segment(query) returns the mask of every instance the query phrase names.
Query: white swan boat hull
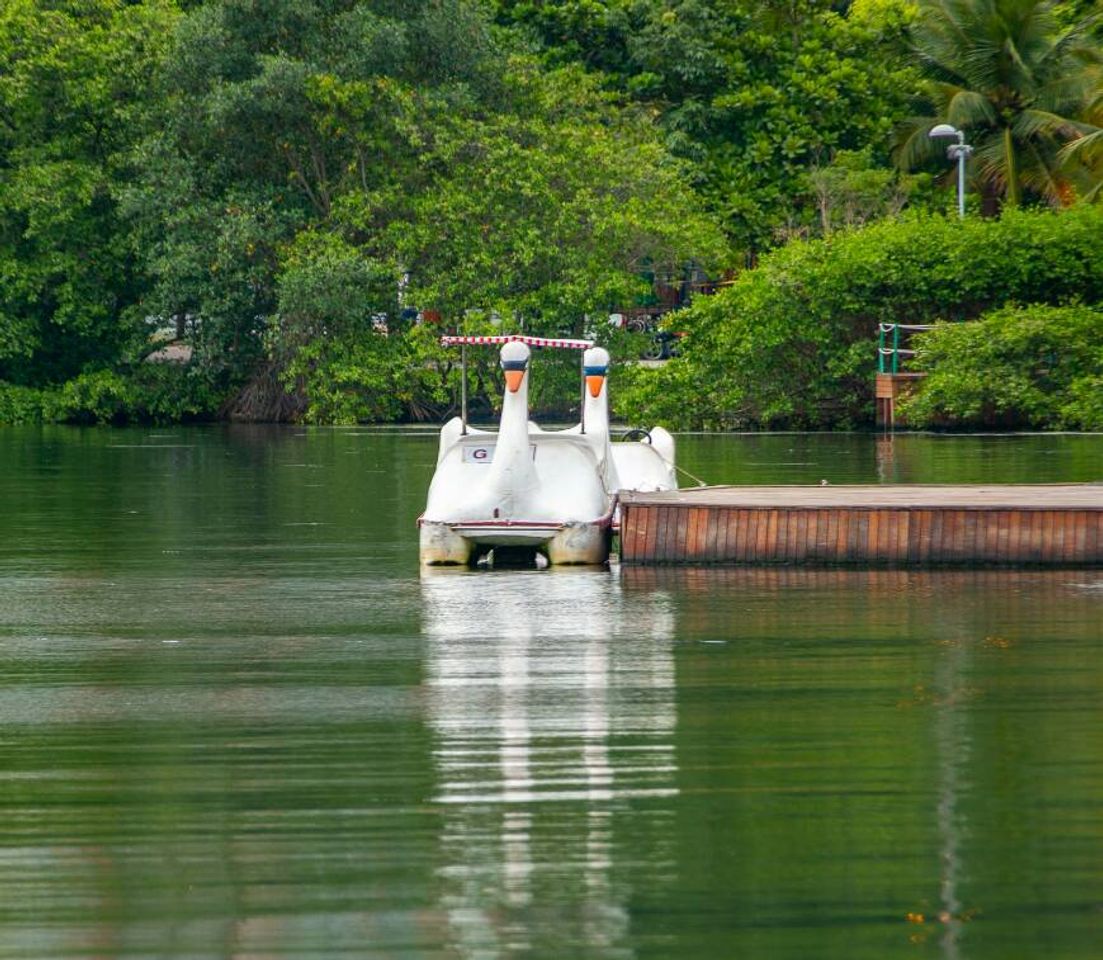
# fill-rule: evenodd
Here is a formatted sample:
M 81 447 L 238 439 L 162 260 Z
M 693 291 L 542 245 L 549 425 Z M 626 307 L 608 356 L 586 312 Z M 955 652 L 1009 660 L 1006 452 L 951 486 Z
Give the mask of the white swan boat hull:
M 673 437 L 660 427 L 643 433 L 648 442 L 610 444 L 607 381 L 610 354 L 586 341 L 542 341 L 538 338 L 514 337 L 445 337 L 448 342 L 501 342 L 501 366 L 506 384 L 499 430 L 495 433 L 470 428 L 465 416 L 454 418 L 441 429 L 436 470 L 429 490 L 425 512 L 419 520 L 420 558 L 423 565 L 469 565 L 497 547 L 542 552 L 551 564 L 604 564 L 609 558 L 616 511 L 616 490 L 624 489 L 648 491 L 676 488 Z M 587 348 L 582 358 L 583 410 L 578 427 L 549 433 L 528 421 L 529 343 Z
M 550 564 L 557 565 L 597 565 L 607 562 L 609 551 L 611 518 L 604 518 L 595 522 L 487 521 L 434 522 L 423 518 L 420 523 L 420 557 L 423 565 L 469 565 L 484 551 L 498 547 L 528 548 L 545 554 Z
M 586 438 L 560 433 L 529 432 L 527 422 L 518 438 L 483 432 L 460 433 L 458 420 L 443 428 L 436 472 L 429 490 L 426 509 L 419 521 L 420 555 L 422 565 L 470 565 L 494 547 L 528 548 L 545 555 L 551 565 L 605 564 L 610 551 L 613 498 L 603 485 L 595 452 Z

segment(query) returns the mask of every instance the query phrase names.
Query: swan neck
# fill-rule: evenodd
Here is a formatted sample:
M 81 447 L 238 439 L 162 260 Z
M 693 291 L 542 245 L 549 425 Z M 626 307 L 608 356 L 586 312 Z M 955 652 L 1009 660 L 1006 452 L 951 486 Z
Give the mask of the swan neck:
M 500 419 L 498 443 L 500 448 L 503 444 L 511 446 L 515 445 L 519 448 L 527 448 L 528 434 L 528 426 L 527 375 L 516 392 L 506 392 L 503 401 L 502 414 Z
M 601 433 L 608 434 L 609 430 L 609 419 L 607 395 L 604 386 L 596 399 L 587 391 L 585 395 L 584 408 L 584 426 L 586 434 L 597 434 Z

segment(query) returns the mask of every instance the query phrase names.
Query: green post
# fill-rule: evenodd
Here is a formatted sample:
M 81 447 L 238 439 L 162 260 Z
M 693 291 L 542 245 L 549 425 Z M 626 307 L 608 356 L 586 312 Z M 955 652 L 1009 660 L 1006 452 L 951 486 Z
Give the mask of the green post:
M 892 373 L 894 374 L 898 373 L 899 341 L 899 324 L 893 324 L 893 345 L 892 368 Z
M 878 359 L 878 373 L 885 373 L 885 356 L 884 352 L 885 344 L 885 335 L 884 326 L 879 324 Z

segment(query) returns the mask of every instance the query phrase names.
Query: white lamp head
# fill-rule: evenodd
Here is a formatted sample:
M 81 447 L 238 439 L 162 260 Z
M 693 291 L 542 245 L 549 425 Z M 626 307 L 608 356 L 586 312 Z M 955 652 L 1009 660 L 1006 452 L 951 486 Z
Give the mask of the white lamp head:
M 943 123 L 935 126 L 929 131 L 928 136 L 932 138 L 957 137 L 962 137 L 962 132 L 949 124 Z

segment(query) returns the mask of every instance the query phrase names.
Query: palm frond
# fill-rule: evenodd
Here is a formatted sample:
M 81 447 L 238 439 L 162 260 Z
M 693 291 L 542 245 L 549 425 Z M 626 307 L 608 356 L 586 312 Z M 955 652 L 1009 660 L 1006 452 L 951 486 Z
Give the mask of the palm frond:
M 1036 86 L 1036 80 L 1035 65 L 1028 62 L 1020 51 L 1016 38 L 1008 36 L 1001 47 L 1003 51 L 1014 66 L 1019 70 L 1020 76 L 1014 86 L 1029 89 Z
M 1081 199 L 1089 203 L 1096 202 L 1103 199 L 1103 178 L 1101 178 L 1093 187 L 1081 194 Z
M 1036 108 L 1050 112 L 1074 115 L 1090 111 L 1092 98 L 1097 95 L 1098 82 L 1087 70 L 1079 73 L 1069 72 L 1053 78 L 1037 89 L 1031 105 Z
M 1055 41 L 1047 52 L 1042 61 L 1047 68 L 1062 64 L 1066 57 L 1073 55 L 1097 62 L 1103 55 L 1093 37 L 1097 25 L 1103 22 L 1103 13 L 1097 13 L 1086 17 L 1070 28 Z
M 1020 165 L 1019 176 L 1023 185 L 1042 196 L 1052 205 L 1058 205 L 1063 202 L 1064 194 L 1062 184 L 1057 175 L 1057 165 L 1055 152 L 1043 150 L 1037 142 L 1028 145 L 1023 152 L 1025 162 Z
M 913 47 L 920 61 L 943 72 L 949 78 L 961 78 L 959 58 L 962 50 L 968 50 L 974 34 L 962 13 L 961 4 L 948 0 L 927 0 L 919 4 L 919 13 L 911 31 Z
M 1056 137 L 1066 140 L 1079 137 L 1081 133 L 1076 122 L 1051 112 L 1037 109 L 1024 109 L 1012 123 L 1013 136 L 1023 143 L 1041 136 Z
M 974 177 L 981 182 L 992 185 L 1001 194 L 1006 190 L 1008 179 L 1008 173 L 1003 142 L 1001 137 L 991 137 L 976 146 L 972 159 Z
M 945 117 L 954 98 L 967 89 L 959 83 L 940 81 L 928 80 L 923 87 L 929 101 L 935 108 L 934 114 Z
M 1074 159 L 1079 162 L 1091 165 L 1097 163 L 1103 163 L 1103 129 L 1096 128 L 1093 132 L 1087 133 L 1068 143 L 1061 149 L 1059 156 L 1064 160 Z
M 898 168 L 904 170 L 915 169 L 938 155 L 945 145 L 929 137 L 930 130 L 941 121 L 936 117 L 912 117 L 902 122 L 898 127 L 894 138 L 896 144 L 893 151 L 895 162 Z
M 947 121 L 960 129 L 990 126 L 997 123 L 998 117 L 991 101 L 980 93 L 963 89 L 956 92 L 947 105 L 946 114 Z
M 971 87 L 978 90 L 992 91 L 1009 81 L 1000 56 L 1003 49 L 1003 42 L 974 37 L 969 49 L 961 54 L 962 71 L 965 82 Z

